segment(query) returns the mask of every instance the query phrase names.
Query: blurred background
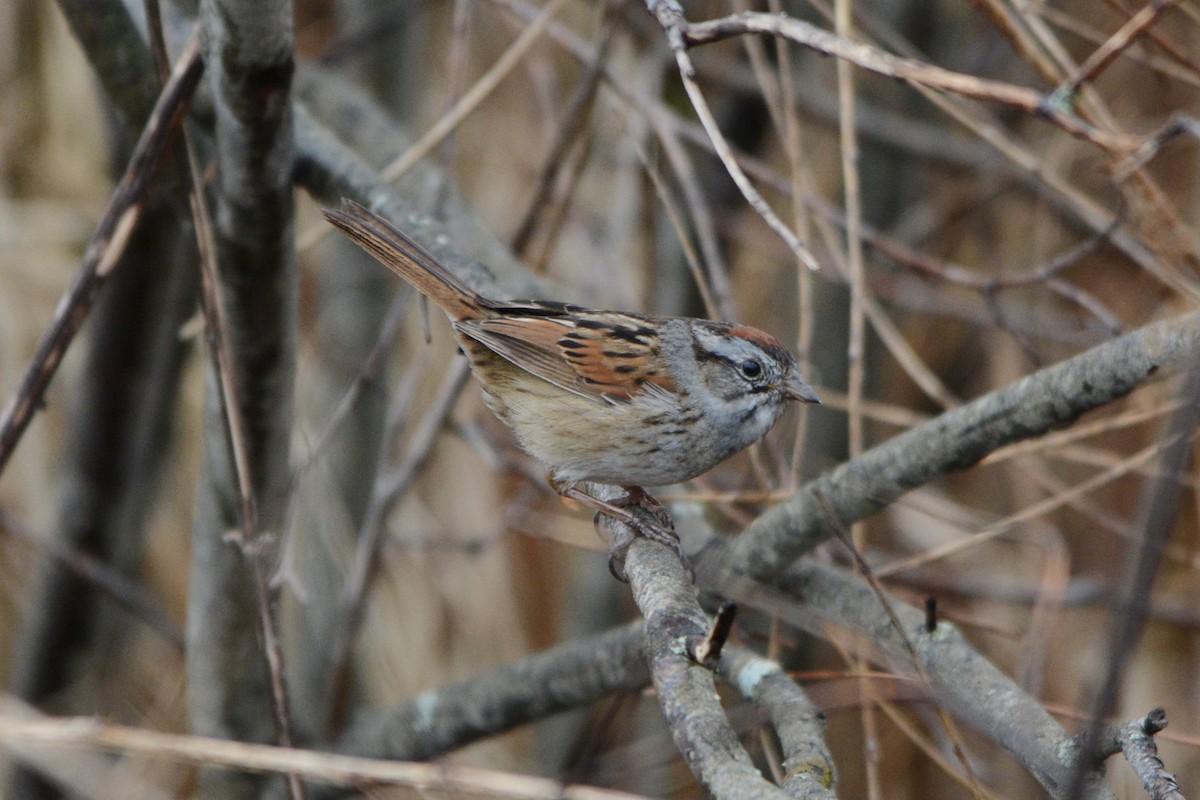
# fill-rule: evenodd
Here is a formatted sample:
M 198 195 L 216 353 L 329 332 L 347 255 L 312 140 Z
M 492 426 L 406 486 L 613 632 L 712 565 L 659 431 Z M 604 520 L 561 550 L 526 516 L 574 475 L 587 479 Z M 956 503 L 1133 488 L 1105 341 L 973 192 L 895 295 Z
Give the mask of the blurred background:
M 1196 309 L 1199 176 L 1195 136 L 1167 141 L 1129 178 L 1123 159 L 1020 108 L 924 91 L 855 68 L 840 80 L 836 60 L 767 39 L 735 39 L 693 50 L 698 83 L 735 152 L 776 213 L 808 241 L 822 268 L 810 273 L 741 197 L 697 122 L 658 24 L 641 3 L 567 0 L 507 73 L 495 73 L 503 55 L 547 5 L 519 0 L 296 2 L 297 75 L 327 76 L 371 98 L 408 133 L 368 146 L 378 168 L 400 155 L 483 78 L 496 85 L 427 156 L 428 213 L 466 213 L 544 280 L 553 296 L 595 307 L 734 319 L 771 331 L 794 347 L 826 405 L 790 412 L 764 445 L 661 497 L 682 518 L 729 536 L 805 480 L 925 419 L 1128 330 Z M 351 568 L 356 535 L 378 514 L 385 534 L 356 649 L 357 704 L 382 707 L 635 616 L 626 587 L 612 579 L 589 513 L 561 502 L 455 369 L 455 346 L 442 315 L 417 303 L 390 274 L 330 232 L 311 198 L 298 191 L 295 225 L 300 266 L 293 469 L 272 572 L 287 663 L 302 696 L 320 617 Z M 189 714 L 183 642 L 208 369 L 192 274 L 166 261 L 184 245 L 168 225 L 136 240 L 144 255 L 117 274 L 68 356 L 0 483 L 0 675 L 47 714 L 88 714 L 156 730 L 187 731 Z M 1075 731 L 1105 673 L 1111 600 L 1130 559 L 1132 524 L 1174 401 L 1174 383 L 1156 383 L 1052 436 L 997 453 L 980 466 L 918 489 L 864 525 L 864 555 L 897 595 L 918 605 L 929 595 L 983 653 Z M 104 209 L 132 144 L 57 5 L 43 0 L 0 0 L 0 397 L 11 398 Z M 955 71 L 1052 92 L 1140 8 L 1126 3 L 865 0 L 854 4 L 854 38 Z M 738 629 L 744 643 L 774 650 L 827 714 L 841 797 L 948 798 L 967 794 L 908 731 L 881 716 L 865 736 L 861 684 L 919 725 L 929 720 L 902 682 L 861 671 L 852 639 L 834 631 L 818 640 L 760 618 Z M 678 759 L 652 696 L 620 697 L 450 754 L 448 760 L 668 797 L 700 796 Z M 1197 477 L 1189 472 L 1142 638 L 1128 658 L 1119 719 L 1164 706 L 1171 721 L 1159 748 L 1188 794 L 1200 784 Z M 1170 7 L 1076 94 L 1077 112 L 1102 130 L 1144 137 L 1199 108 L 1200 7 L 1187 0 Z M 139 589 L 134 611 L 82 579 L 53 590 L 51 539 L 98 558 Z M 1041 791 L 1008 754 L 968 736 L 973 767 L 996 797 L 1030 797 Z M 114 797 L 122 780 L 142 780 L 184 797 L 195 785 L 192 769 L 124 759 L 121 775 L 93 781 L 85 796 Z M 688 2 L 690 20 L 775 8 L 832 30 L 833 8 L 824 2 Z M 346 139 L 376 131 L 312 91 L 304 101 Z M 1109 769 L 1120 798 L 1145 796 L 1129 769 L 1116 758 Z M 751 751 L 766 764 L 753 712 L 734 716 Z M 845 548 L 833 541 L 812 557 L 845 564 Z M 980 533 L 977 541 L 944 558 L 921 556 Z

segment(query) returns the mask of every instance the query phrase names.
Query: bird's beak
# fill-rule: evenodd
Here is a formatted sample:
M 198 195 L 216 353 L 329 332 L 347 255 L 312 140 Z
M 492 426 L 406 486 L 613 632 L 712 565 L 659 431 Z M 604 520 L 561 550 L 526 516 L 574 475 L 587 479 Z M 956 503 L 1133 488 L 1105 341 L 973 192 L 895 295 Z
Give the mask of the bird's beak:
M 821 401 L 815 390 L 804 381 L 797 375 L 793 373 L 787 377 L 781 388 L 785 397 L 789 399 L 807 403 L 820 404 Z

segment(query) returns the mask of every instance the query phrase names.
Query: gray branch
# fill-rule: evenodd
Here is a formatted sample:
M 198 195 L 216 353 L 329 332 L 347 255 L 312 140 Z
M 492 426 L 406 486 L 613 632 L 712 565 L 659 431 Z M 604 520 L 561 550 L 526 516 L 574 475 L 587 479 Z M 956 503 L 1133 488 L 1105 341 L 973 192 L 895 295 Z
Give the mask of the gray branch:
M 764 582 L 772 581 L 796 559 L 833 535 L 834 527 L 815 498 L 822 496 L 842 525 L 847 526 L 882 509 L 907 492 L 945 474 L 970 467 L 998 448 L 1064 427 L 1083 414 L 1117 400 L 1148 381 L 1193 359 L 1200 344 L 1200 313 L 1193 313 L 1148 326 L 1100 345 L 939 416 L 890 439 L 815 479 L 790 498 L 759 516 L 734 542 L 729 558 L 730 568 Z
M 703 789 L 714 798 L 778 800 L 788 796 L 778 787 L 766 780 L 756 769 L 729 722 L 716 694 L 713 674 L 690 657 L 691 644 L 704 638 L 709 624 L 696 599 L 695 589 L 677 555 L 660 545 L 640 537 L 630 547 L 623 565 L 637 604 L 646 621 L 645 653 L 660 703 L 677 748 Z M 606 518 L 600 524 L 611 525 Z
M 892 668 L 912 673 L 914 659 L 931 682 L 932 700 L 958 718 L 1010 751 L 1054 798 L 1064 798 L 1073 770 L 1071 739 L 1039 703 L 970 646 L 952 624 L 940 622 L 933 631 L 926 630 L 924 613 L 893 598 L 889 599 L 903 630 L 897 630 L 871 588 L 859 579 L 827 566 L 804 562 L 787 571 L 777 583 L 787 599 L 771 605 L 772 610 L 799 627 L 820 636 L 826 624 L 847 628 L 868 638 Z M 1101 768 L 1088 770 L 1083 797 L 1113 798 Z M 731 595 L 745 598 L 745 603 L 765 603 L 760 586 L 735 580 L 727 587 Z
M 289 453 L 294 397 L 297 277 L 292 212 L 293 141 L 290 90 L 292 71 L 292 8 L 286 1 L 207 0 L 201 5 L 214 105 L 217 172 L 213 205 L 213 235 L 227 329 L 221 332 L 232 354 L 232 374 L 221 377 L 231 382 L 238 409 L 224 409 L 218 392 L 209 390 L 203 477 L 198 493 L 194 527 L 187 636 L 189 706 L 192 729 L 198 733 L 247 741 L 273 740 L 273 715 L 261 645 L 254 570 L 228 533 L 246 527 L 262 546 L 261 532 L 278 534 L 284 494 L 289 482 Z M 226 414 L 239 414 L 244 425 L 245 465 L 253 498 L 244 506 L 231 454 Z M 212 796 L 247 797 L 253 793 L 254 780 L 213 771 L 206 774 L 205 788 Z M 243 520 L 244 509 L 253 509 L 253 520 Z
M 337 748 L 356 755 L 407 760 L 428 760 L 473 742 L 562 711 L 594 703 L 614 693 L 639 691 L 649 683 L 649 674 L 642 655 L 642 624 L 637 622 L 591 637 L 575 640 L 472 679 L 427 691 L 408 704 L 385 710 L 361 712 L 349 725 Z
M 1162 708 L 1151 710 L 1145 717 L 1127 722 L 1108 726 L 1102 730 L 1096 740 L 1096 750 L 1099 755 L 1108 756 L 1121 751 L 1152 800 L 1185 800 L 1175 777 L 1166 771 L 1165 766 L 1159 755 L 1153 737 L 1167 727 L 1167 716 Z
M 781 668 L 779 664 L 740 647 L 726 647 L 717 667 L 721 678 L 738 689 L 742 696 L 763 710 L 769 719 L 782 745 L 784 777 L 783 789 L 793 800 L 834 800 L 836 775 L 832 757 L 824 739 L 825 716 L 809 699 L 806 693 Z

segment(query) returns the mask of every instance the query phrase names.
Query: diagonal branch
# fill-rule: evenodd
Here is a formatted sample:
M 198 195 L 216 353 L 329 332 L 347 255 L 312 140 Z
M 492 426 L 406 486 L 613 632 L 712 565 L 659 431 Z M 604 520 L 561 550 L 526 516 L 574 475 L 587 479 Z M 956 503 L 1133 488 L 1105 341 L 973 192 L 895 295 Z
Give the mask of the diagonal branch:
M 55 312 L 55 317 L 39 345 L 17 391 L 0 416 L 0 475 L 4 470 L 18 442 L 41 404 L 46 389 L 74 338 L 80 329 L 105 282 L 118 262 L 146 207 L 147 200 L 174 138 L 188 109 L 203 70 L 198 35 L 192 39 L 146 123 L 127 168 L 110 199 L 108 207 L 86 250 L 80 270 Z
M 1053 98 L 1027 87 L 957 72 L 913 59 L 893 55 L 866 44 L 847 39 L 790 16 L 751 12 L 686 25 L 683 35 L 688 46 L 696 46 L 748 34 L 764 34 L 783 37 L 822 54 L 843 59 L 872 72 L 916 85 L 973 99 L 992 101 L 1017 108 L 1051 122 L 1072 136 L 1086 140 L 1107 151 L 1128 152 L 1140 143 L 1139 138 L 1102 130 L 1052 102 Z
M 945 413 L 888 440 L 815 479 L 790 498 L 759 516 L 733 544 L 728 568 L 769 583 L 796 559 L 835 533 L 816 499 L 819 494 L 827 500 L 834 515 L 846 525 L 879 511 L 910 490 L 948 473 L 968 468 L 1002 446 L 1045 434 L 1068 424 L 1085 413 L 1119 399 L 1155 377 L 1184 365 L 1200 350 L 1200 312 L 1145 326 Z

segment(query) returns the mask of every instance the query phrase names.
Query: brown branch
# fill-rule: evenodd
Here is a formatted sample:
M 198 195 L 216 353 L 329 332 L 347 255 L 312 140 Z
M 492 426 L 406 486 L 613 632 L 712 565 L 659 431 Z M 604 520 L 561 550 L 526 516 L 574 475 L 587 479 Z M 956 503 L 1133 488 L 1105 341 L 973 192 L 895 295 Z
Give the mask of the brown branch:
M 863 69 L 909 83 L 969 98 L 1000 103 L 1046 119 L 1072 136 L 1088 141 L 1107 151 L 1127 152 L 1141 143 L 1138 138 L 1102 130 L 1051 102 L 1053 98 L 1030 88 L 956 72 L 912 59 L 893 55 L 866 44 L 850 40 L 786 15 L 746 12 L 738 15 L 686 25 L 684 35 L 687 46 L 697 46 L 747 34 L 763 34 L 783 37 L 822 54 L 844 59 Z
M 1090 55 L 1087 60 L 1052 94 L 1052 104 L 1056 106 L 1060 102 L 1071 103 L 1083 84 L 1092 81 L 1102 72 L 1139 36 L 1145 32 L 1158 20 L 1161 15 L 1177 4 L 1180 0 L 1153 0 L 1135 14 L 1116 32 Z
M 102 752 L 252 773 L 275 773 L 358 789 L 376 786 L 404 786 L 422 793 L 545 800 L 574 797 L 580 800 L 640 800 L 638 795 L 583 786 L 565 786 L 553 780 L 483 769 L 437 764 L 384 761 L 303 750 L 107 724 L 92 718 L 58 718 L 34 715 L 0 695 L 0 739 L 5 745 Z
M 60 301 L 54 316 L 17 390 L 0 417 L 0 475 L 4 471 L 17 445 L 43 400 L 44 392 L 92 307 L 102 287 L 119 260 L 146 207 L 151 190 L 189 107 L 203 70 L 197 33 L 181 57 L 169 83 L 165 87 L 136 145 L 128 166 L 109 200 L 108 206 L 86 249 L 81 267 L 72 284 Z

